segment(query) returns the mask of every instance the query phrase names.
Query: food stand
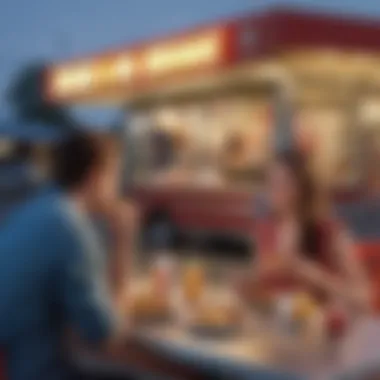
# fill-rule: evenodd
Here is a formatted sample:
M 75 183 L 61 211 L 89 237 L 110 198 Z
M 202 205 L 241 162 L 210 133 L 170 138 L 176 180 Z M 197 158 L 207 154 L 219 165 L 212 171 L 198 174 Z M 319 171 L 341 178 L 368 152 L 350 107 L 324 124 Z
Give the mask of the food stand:
M 262 13 L 224 21 L 169 37 L 50 66 L 47 73 L 45 87 L 46 100 L 66 104 L 119 104 L 126 112 L 126 131 L 132 156 L 137 165 L 132 172 L 134 193 L 141 207 L 149 238 L 159 235 L 167 237 L 163 244 L 166 248 L 172 242 L 174 232 L 209 233 L 250 238 L 254 225 L 254 215 L 260 205 L 255 196 L 268 163 L 278 147 L 296 145 L 310 154 L 315 172 L 321 183 L 336 190 L 338 195 L 359 191 L 362 197 L 370 182 L 375 194 L 378 183 L 377 174 L 365 165 L 378 154 L 377 137 L 380 132 L 380 116 L 376 110 L 379 99 L 380 78 L 377 69 L 379 58 L 380 23 L 322 14 L 276 9 Z M 268 354 L 270 358 L 257 358 L 250 352 L 241 360 L 222 349 L 220 343 L 218 349 L 212 346 L 200 355 L 215 367 L 230 362 L 233 368 L 245 368 L 252 377 L 260 367 L 272 368 L 277 365 L 283 375 L 286 366 L 295 377 L 300 363 L 294 361 L 300 352 L 282 366 L 276 361 L 274 352 Z M 179 326 L 162 336 L 159 331 L 139 335 L 139 339 L 162 353 L 179 354 L 184 361 L 206 346 L 198 340 L 189 342 Z M 248 345 L 253 349 L 255 339 L 248 338 Z M 263 352 L 263 341 L 259 341 L 259 351 Z M 307 367 L 307 376 L 314 371 Z
M 376 142 L 380 126 L 377 105 L 379 101 L 379 76 L 378 72 L 380 24 L 346 17 L 277 9 L 224 21 L 171 36 L 53 65 L 48 69 L 44 92 L 48 101 L 75 105 L 88 104 L 95 105 L 118 104 L 127 111 L 126 125 L 134 167 L 132 180 L 136 196 L 142 206 L 149 233 L 166 230 L 169 242 L 175 232 L 205 232 L 240 237 L 251 235 L 254 210 L 253 196 L 276 146 L 296 143 L 313 157 L 313 165 L 320 180 L 346 194 L 370 185 L 375 193 L 379 183 L 375 170 L 365 164 L 378 155 Z

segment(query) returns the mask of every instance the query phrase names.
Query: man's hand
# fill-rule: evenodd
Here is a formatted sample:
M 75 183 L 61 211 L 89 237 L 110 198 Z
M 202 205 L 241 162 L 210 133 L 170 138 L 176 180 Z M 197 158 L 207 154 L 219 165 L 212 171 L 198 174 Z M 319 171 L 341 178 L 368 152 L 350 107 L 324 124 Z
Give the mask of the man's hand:
M 128 239 L 132 237 L 136 233 L 138 222 L 137 211 L 135 207 L 132 203 L 128 201 L 121 200 L 111 204 L 104 210 L 103 214 L 109 224 L 113 238 L 119 240 Z
M 109 269 L 111 286 L 116 304 L 119 304 L 123 298 L 127 288 L 128 279 L 130 272 L 134 246 L 135 237 L 138 232 L 137 229 L 138 223 L 136 210 L 133 204 L 127 201 L 120 200 L 105 208 L 102 214 L 108 223 L 110 228 L 111 236 L 111 248 L 109 254 Z

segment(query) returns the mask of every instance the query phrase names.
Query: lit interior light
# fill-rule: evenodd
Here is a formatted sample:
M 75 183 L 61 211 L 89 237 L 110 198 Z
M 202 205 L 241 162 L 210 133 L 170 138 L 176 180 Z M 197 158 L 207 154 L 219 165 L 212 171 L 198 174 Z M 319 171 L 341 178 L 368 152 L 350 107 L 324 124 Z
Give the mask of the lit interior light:
M 360 115 L 363 122 L 369 122 L 367 123 L 375 122 L 379 122 L 380 120 L 380 109 L 379 104 L 376 100 L 372 100 L 367 102 L 363 104 L 360 111 Z
M 134 64 L 133 66 L 133 61 L 128 57 L 122 57 L 116 62 L 115 69 L 116 74 L 118 78 L 127 79 L 128 79 L 132 76 L 133 70 Z
M 156 111 L 156 119 L 157 123 L 161 129 L 164 129 L 169 131 L 177 128 L 180 121 L 178 115 L 175 111 L 174 109 L 168 108 L 163 108 Z

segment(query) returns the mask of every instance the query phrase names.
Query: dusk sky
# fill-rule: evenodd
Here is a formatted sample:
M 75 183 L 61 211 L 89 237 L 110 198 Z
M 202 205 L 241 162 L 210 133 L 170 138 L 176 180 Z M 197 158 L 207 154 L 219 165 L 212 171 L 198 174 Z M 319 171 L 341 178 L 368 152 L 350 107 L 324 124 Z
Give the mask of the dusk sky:
M 124 45 L 139 40 L 187 28 L 208 21 L 269 7 L 275 4 L 287 5 L 290 1 L 271 0 L 95 0 L 1 0 L 0 9 L 0 90 L 3 93 L 14 71 L 24 63 L 35 59 L 62 60 L 66 58 L 103 50 L 111 47 Z M 380 17 L 380 0 L 299 0 L 289 3 L 303 7 L 318 8 L 340 12 L 358 13 Z M 7 111 L 5 102 L 0 99 L 0 115 Z

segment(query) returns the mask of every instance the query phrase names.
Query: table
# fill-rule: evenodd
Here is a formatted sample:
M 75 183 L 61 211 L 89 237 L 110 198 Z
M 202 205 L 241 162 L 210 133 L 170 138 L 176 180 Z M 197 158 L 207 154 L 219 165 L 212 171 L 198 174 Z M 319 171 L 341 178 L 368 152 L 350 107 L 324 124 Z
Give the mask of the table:
M 226 379 L 235 377 L 239 379 L 252 378 L 253 375 L 256 378 L 285 380 L 286 379 L 293 380 L 303 378 L 287 372 L 283 372 L 270 368 L 270 357 L 268 357 L 268 352 L 260 342 L 252 343 L 242 337 L 224 342 L 214 343 L 194 340 L 181 331 L 174 330 L 151 333 L 141 336 L 142 341 L 157 349 L 161 354 L 170 356 L 190 366 L 194 366 L 210 372 Z
M 349 377 L 340 374 L 341 367 L 337 355 L 337 349 L 332 344 L 316 345 L 310 340 L 301 339 L 295 335 L 287 334 L 272 321 L 250 313 L 249 324 L 242 334 L 227 339 L 211 340 L 201 339 L 189 333 L 180 317 L 176 318 L 176 322 L 169 325 L 159 325 L 155 327 L 137 328 L 133 329 L 133 342 L 139 346 L 139 354 L 145 350 L 154 355 L 156 362 L 161 359 L 175 364 L 178 368 L 178 373 L 184 370 L 195 371 L 189 378 L 196 378 L 199 373 L 212 373 L 220 378 L 280 380 L 297 380 L 310 379 L 314 380 L 349 379 Z M 375 336 L 380 343 L 380 323 L 376 320 L 367 320 L 362 323 L 361 331 L 365 331 L 367 337 Z M 362 361 L 349 368 L 347 373 L 355 373 L 364 371 L 376 363 L 373 358 L 369 361 Z M 128 363 L 135 353 L 133 345 L 116 359 L 120 370 L 123 366 L 123 360 Z M 362 339 L 363 334 L 357 331 L 355 344 L 367 355 L 362 348 L 368 347 L 368 339 Z M 96 364 L 102 362 L 96 357 Z M 378 360 L 380 364 L 380 344 Z M 115 368 L 115 360 L 111 366 Z
M 190 334 L 181 326 L 172 326 L 147 329 L 138 333 L 139 339 L 142 343 L 154 348 L 162 355 L 171 357 L 190 366 L 200 367 L 206 370 L 211 368 L 213 373 L 222 374 L 228 378 L 250 379 L 254 378 L 276 380 L 306 379 L 327 380 L 335 379 L 344 380 L 353 380 L 362 379 L 365 373 L 380 373 L 380 320 L 375 317 L 361 317 L 351 328 L 350 333 L 343 341 L 317 346 L 313 349 L 308 342 L 295 336 L 284 335 L 277 329 L 268 330 L 268 325 L 258 324 L 251 334 L 244 334 L 223 340 L 212 340 L 202 339 Z
M 147 329 L 139 334 L 140 341 L 153 348 L 162 355 L 169 356 L 189 366 L 194 366 L 207 371 L 211 369 L 214 374 L 219 374 L 221 378 L 253 379 L 280 380 L 288 380 L 309 379 L 312 373 L 312 378 L 319 379 L 325 374 L 332 370 L 329 366 L 328 360 L 315 360 L 309 350 L 307 355 L 301 355 L 307 351 L 304 343 L 294 341 L 289 337 L 284 337 L 276 342 L 271 337 L 242 335 L 231 338 L 213 341 L 195 337 L 180 328 L 170 327 L 165 329 Z M 285 350 L 289 355 L 283 355 Z
M 155 327 L 136 330 L 133 338 L 118 355 L 114 355 L 110 357 L 95 357 L 91 355 L 83 355 L 80 359 L 80 365 L 106 372 L 130 373 L 129 363 L 144 369 L 147 352 L 153 355 L 156 368 L 162 367 L 164 374 L 166 369 L 182 379 L 210 379 L 206 374 L 210 373 L 217 379 L 298 380 L 308 379 L 317 380 L 362 380 L 364 374 L 373 370 L 380 370 L 380 322 L 375 319 L 368 319 L 360 322 L 349 339 L 351 343 L 346 346 L 346 357 L 350 361 L 350 365 L 343 368 L 338 364 L 338 357 L 333 355 L 336 351 L 333 346 L 321 356 L 314 356 L 317 352 L 308 351 L 307 344 L 292 337 L 280 337 L 275 330 L 270 337 L 266 331 L 257 334 L 236 336 L 223 340 L 209 340 L 195 337 L 179 326 Z M 161 359 L 170 359 L 170 363 L 161 364 Z M 277 334 L 277 341 L 272 340 Z M 169 378 L 163 375 L 163 379 Z

